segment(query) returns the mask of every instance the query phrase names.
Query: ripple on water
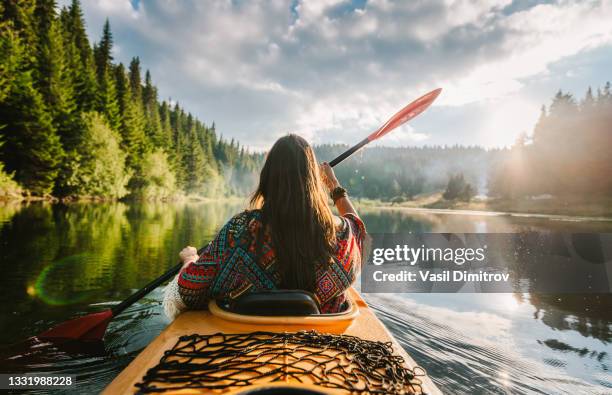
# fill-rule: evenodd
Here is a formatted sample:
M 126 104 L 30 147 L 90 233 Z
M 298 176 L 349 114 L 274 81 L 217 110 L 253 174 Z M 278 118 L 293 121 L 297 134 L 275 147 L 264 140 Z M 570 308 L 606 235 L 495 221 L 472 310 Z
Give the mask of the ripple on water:
M 572 378 L 565 369 L 567 363 L 559 359 L 550 359 L 539 360 L 536 349 L 533 355 L 525 354 L 513 344 L 513 326 L 501 327 L 493 330 L 507 331 L 492 341 L 483 337 L 477 327 L 489 325 L 486 321 L 494 319 L 480 313 L 444 311 L 440 308 L 418 304 L 404 297 L 387 295 L 366 295 L 366 300 L 400 343 L 419 365 L 425 368 L 435 383 L 446 392 L 458 394 L 495 393 L 514 393 L 605 393 L 605 383 L 602 388 L 597 381 L 587 382 L 578 378 Z

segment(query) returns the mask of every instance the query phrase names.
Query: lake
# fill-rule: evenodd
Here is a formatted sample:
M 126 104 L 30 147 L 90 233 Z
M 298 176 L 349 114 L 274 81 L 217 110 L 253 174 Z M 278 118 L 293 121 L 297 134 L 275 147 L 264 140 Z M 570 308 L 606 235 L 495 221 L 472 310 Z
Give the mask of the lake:
M 188 244 L 200 247 L 210 240 L 223 223 L 243 206 L 235 204 L 185 202 L 133 204 L 117 203 L 0 205 L 0 290 L 0 346 L 3 350 L 3 370 L 14 372 L 39 372 L 77 375 L 78 393 L 100 392 L 168 323 L 161 309 L 162 290 L 158 289 L 111 321 L 103 349 L 68 351 L 45 346 L 17 349 L 9 345 L 21 342 L 54 324 L 80 313 L 97 311 L 120 301 L 176 263 L 178 250 Z M 401 344 L 429 374 L 442 391 L 454 394 L 497 393 L 612 393 L 612 295 L 533 295 L 522 294 L 364 294 L 365 298 Z M 580 232 L 612 232 L 612 222 L 559 217 L 493 215 L 485 214 L 363 208 L 360 212 L 369 232 L 482 232 L 499 233 L 532 230 Z

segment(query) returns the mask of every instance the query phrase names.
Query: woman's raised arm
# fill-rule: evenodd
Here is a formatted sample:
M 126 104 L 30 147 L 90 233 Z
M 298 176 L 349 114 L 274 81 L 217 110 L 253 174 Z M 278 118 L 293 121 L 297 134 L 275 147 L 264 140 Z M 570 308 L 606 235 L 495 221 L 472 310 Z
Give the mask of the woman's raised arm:
M 337 188 L 341 188 L 339 181 L 338 181 L 332 168 L 327 162 L 322 162 L 320 166 L 321 175 L 324 183 L 330 192 L 330 193 L 334 192 Z M 345 190 L 344 193 L 334 199 L 334 203 L 338 211 L 341 216 L 345 216 L 347 214 L 352 214 L 358 217 L 357 211 L 352 204 Z

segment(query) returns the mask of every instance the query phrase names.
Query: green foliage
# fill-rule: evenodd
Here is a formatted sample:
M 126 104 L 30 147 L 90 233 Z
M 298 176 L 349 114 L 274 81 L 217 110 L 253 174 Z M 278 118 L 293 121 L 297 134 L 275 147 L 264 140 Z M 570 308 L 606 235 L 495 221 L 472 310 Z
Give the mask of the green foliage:
M 38 44 L 36 48 L 36 59 L 37 63 L 33 73 L 35 86 L 42 96 L 45 105 L 52 118 L 53 125 L 62 142 L 64 149 L 69 149 L 73 148 L 78 132 L 79 123 L 74 96 L 73 75 L 72 70 L 68 68 L 68 60 L 69 50 L 74 49 L 70 46 L 65 48 L 64 36 L 60 21 L 56 19 L 55 10 L 56 5 L 54 0 L 38 0 L 34 12 L 34 22 L 38 40 Z
M 167 129 L 162 126 L 162 119 L 160 113 L 160 107 L 158 104 L 157 95 L 157 91 L 152 82 L 150 72 L 147 70 L 145 77 L 145 85 L 143 91 L 143 100 L 145 115 L 145 132 L 152 144 L 156 147 L 162 148 L 171 146 L 171 136 L 169 124 L 166 125 Z
M 20 186 L 14 180 L 12 174 L 5 173 L 4 166 L 0 161 L 0 200 L 13 199 L 17 198 L 21 198 L 22 190 Z M 0 140 L 0 147 L 2 146 L 2 142 Z
M 93 53 L 95 62 L 98 85 L 97 110 L 105 116 L 109 125 L 114 131 L 121 127 L 121 120 L 119 100 L 113 74 L 112 56 L 111 53 L 113 44 L 113 40 L 109 22 L 107 18 L 104 26 L 102 38 L 99 44 L 94 46 Z
M 391 205 L 394 205 L 403 203 L 410 200 L 404 196 L 396 196 L 390 200 Z
M 20 64 L 22 60 L 23 55 L 17 34 L 15 32 L 10 25 L 4 22 L 5 23 L 0 23 L 0 103 L 4 101 L 8 96 L 12 88 Z
M 158 142 L 157 146 L 163 147 L 166 149 L 173 147 L 173 130 L 171 124 L 171 120 L 170 109 L 167 102 L 165 100 L 159 107 L 160 127 L 159 138 L 157 141 L 154 136 L 153 138 L 154 144 L 156 141 Z
M 0 163 L 0 200 L 5 199 L 17 199 L 21 198 L 22 189 L 19 186 L 13 179 L 12 176 L 4 171 L 2 163 Z
M 35 27 L 38 43 L 36 50 L 36 58 L 37 64 L 34 70 L 35 83 L 54 119 L 72 111 L 74 107 L 71 76 L 66 67 L 63 38 L 60 24 L 55 15 L 55 0 L 37 0 L 34 13 Z
M 57 173 L 57 164 L 62 151 L 50 118 L 47 113 L 41 96 L 35 89 L 30 69 L 34 60 L 25 50 L 25 45 L 34 43 L 35 35 L 32 28 L 34 16 L 34 8 L 31 3 L 16 1 L 0 3 L 0 10 L 3 17 L 0 23 L 0 140 L 5 142 L 1 149 L 4 164 L 0 164 L 3 169 L 6 164 L 9 172 L 16 174 L 17 179 L 22 182 L 34 193 L 43 195 L 50 192 Z M 9 190 L 13 188 L 12 178 L 2 169 L 2 183 Z M 40 149 L 36 149 L 39 144 L 43 145 Z
M 120 64 L 115 68 L 117 89 L 117 95 L 119 99 L 120 117 L 120 124 L 119 129 L 122 139 L 122 146 L 127 154 L 127 163 L 130 168 L 134 169 L 138 169 L 139 163 L 145 151 L 145 145 L 144 122 L 140 103 L 133 100 L 133 96 L 127 76 L 123 65 Z
M 185 187 L 186 192 L 193 194 L 204 193 L 204 185 L 206 178 L 211 175 L 211 170 L 204 155 L 204 151 L 196 135 L 195 125 L 192 125 L 192 128 L 187 140 L 183 147 L 184 153 L 184 162 L 187 179 Z
M 97 108 L 105 117 L 110 126 L 115 130 L 119 129 L 121 125 L 121 118 L 119 102 L 114 79 L 112 77 L 109 69 L 104 69 L 98 79 L 98 87 Z
M 486 172 L 489 164 L 498 153 L 478 147 L 455 147 L 427 146 L 425 147 L 375 147 L 367 148 L 350 158 L 334 169 L 341 184 L 346 187 L 352 196 L 374 199 L 391 200 L 399 196 L 410 200 L 417 195 L 445 191 L 449 175 L 460 171 L 472 185 L 476 185 Z M 330 161 L 349 147 L 344 145 L 324 145 L 315 147 L 317 158 L 322 161 Z
M 6 96 L 0 104 L 0 124 L 2 128 L 0 136 L 5 143 L 2 148 L 2 158 L 9 172 L 14 172 L 16 180 L 34 194 L 43 195 L 50 193 L 58 173 L 58 167 L 63 155 L 63 150 L 58 136 L 52 122 L 52 118 L 44 104 L 42 96 L 34 87 L 33 79 L 29 70 L 25 69 L 28 64 L 19 38 L 16 33 L 10 40 L 9 67 L 13 68 L 14 74 L 6 83 Z
M 80 111 L 90 111 L 95 108 L 97 100 L 97 85 L 93 54 L 86 34 L 84 20 L 80 4 L 78 0 L 73 0 L 71 4 L 68 8 L 63 8 L 60 17 L 61 22 L 64 35 L 64 44 L 66 55 L 67 67 L 72 73 L 73 82 L 75 91 L 75 100 L 77 107 Z
M 462 173 L 450 176 L 446 189 L 443 194 L 443 198 L 446 200 L 459 200 L 463 201 L 468 202 L 475 196 L 475 191 L 471 184 L 466 182 Z
M 141 177 L 142 183 L 138 189 L 133 190 L 133 195 L 141 199 L 150 200 L 170 199 L 177 191 L 176 184 L 176 180 L 169 163 L 167 155 L 163 150 L 158 149 L 152 152 L 149 152 L 143 157 L 141 167 Z
M 125 161 L 126 154 L 121 150 L 118 136 L 109 127 L 102 116 L 95 112 L 82 114 L 84 128 L 83 137 L 78 149 L 79 160 L 72 168 L 68 183 L 76 195 L 106 198 L 121 198 L 127 194 L 126 186 L 130 175 L 126 170 Z
M 112 62 L 113 58 L 111 52 L 112 54 L 113 39 L 109 21 L 107 17 L 103 29 L 102 37 L 98 45 L 94 46 L 94 55 L 97 75 L 100 80 L 109 70 L 112 66 Z

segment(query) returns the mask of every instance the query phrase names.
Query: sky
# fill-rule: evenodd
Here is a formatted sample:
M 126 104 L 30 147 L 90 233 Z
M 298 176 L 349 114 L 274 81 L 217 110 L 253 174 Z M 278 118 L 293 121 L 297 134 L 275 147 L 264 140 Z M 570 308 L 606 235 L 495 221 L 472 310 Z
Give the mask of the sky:
M 105 18 L 109 19 L 115 42 L 114 59 L 128 64 L 132 56 L 139 56 L 143 69 L 149 69 L 162 99 L 175 101 L 209 125 L 214 121 L 218 133 L 256 150 L 265 150 L 281 135 L 291 132 L 300 134 L 314 143 L 337 142 L 351 144 L 359 141 L 413 99 L 440 86 L 444 91 L 430 109 L 379 142 L 388 146 L 455 145 L 510 146 L 521 132 L 531 133 L 542 104 L 548 104 L 559 88 L 581 98 L 589 85 L 596 88 L 612 78 L 612 0 L 590 1 L 481 0 L 371 1 L 314 0 L 310 1 L 82 0 L 89 40 L 98 42 Z M 59 6 L 71 1 L 61 0 Z

